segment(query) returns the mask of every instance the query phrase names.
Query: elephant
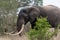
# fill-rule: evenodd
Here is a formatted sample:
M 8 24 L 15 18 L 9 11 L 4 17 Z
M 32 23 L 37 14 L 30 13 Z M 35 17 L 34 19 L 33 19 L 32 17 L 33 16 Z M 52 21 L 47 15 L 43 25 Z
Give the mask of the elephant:
M 18 34 L 20 34 L 23 31 L 24 25 L 26 25 L 29 22 L 31 23 L 31 28 L 34 29 L 34 27 L 36 25 L 37 18 L 40 18 L 42 16 L 42 17 L 47 17 L 47 21 L 49 22 L 50 25 L 51 25 L 51 27 L 56 28 L 60 22 L 60 8 L 59 8 L 53 5 L 46 5 L 46 6 L 33 6 L 29 8 L 25 8 L 20 10 L 19 14 L 18 14 L 18 19 L 17 19 L 17 29 L 19 33 Z M 14 34 L 11 34 L 11 35 L 14 35 Z M 17 34 L 17 33 L 16 34 Z

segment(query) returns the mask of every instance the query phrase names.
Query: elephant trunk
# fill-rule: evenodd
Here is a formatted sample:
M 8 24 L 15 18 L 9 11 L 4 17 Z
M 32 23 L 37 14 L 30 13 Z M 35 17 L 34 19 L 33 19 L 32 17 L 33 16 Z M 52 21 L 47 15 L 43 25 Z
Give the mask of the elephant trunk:
M 20 19 L 20 17 L 17 21 L 17 31 L 19 32 L 21 29 L 23 24 L 25 24 L 25 22 L 23 18 Z

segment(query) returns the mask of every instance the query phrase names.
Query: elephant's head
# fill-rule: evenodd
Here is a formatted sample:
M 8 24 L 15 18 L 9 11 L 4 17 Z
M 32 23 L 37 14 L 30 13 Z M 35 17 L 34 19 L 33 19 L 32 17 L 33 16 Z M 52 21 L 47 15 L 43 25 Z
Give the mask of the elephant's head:
M 26 25 L 29 21 L 32 25 L 34 21 L 35 23 L 36 18 L 40 16 L 39 12 L 40 14 L 40 10 L 36 7 L 29 7 L 31 8 L 26 8 L 21 10 L 18 15 L 17 26 L 18 33 L 21 29 L 22 28 L 22 24 Z

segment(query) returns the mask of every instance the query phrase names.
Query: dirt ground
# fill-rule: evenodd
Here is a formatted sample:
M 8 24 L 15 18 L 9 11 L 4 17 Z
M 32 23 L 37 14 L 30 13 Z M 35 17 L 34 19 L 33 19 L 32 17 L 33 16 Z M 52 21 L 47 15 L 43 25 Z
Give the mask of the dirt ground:
M 0 40 L 28 40 L 28 39 L 27 35 L 18 36 L 20 35 L 15 36 L 5 35 L 4 36 L 0 36 Z M 58 32 L 57 36 L 56 36 L 51 39 L 56 40 L 60 40 L 60 32 Z M 59 29 L 59 31 L 60 31 L 60 30 Z
M 25 35 L 21 36 L 21 37 L 17 35 L 18 36 L 16 36 L 4 35 L 5 36 L 0 36 L 0 40 L 28 40 L 28 37 Z

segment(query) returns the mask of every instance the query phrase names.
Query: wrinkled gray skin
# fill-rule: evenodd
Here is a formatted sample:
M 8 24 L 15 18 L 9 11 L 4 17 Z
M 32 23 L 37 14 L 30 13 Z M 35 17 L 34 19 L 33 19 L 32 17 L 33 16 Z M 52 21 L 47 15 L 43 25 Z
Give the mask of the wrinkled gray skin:
M 52 27 L 56 28 L 58 24 L 60 21 L 60 8 L 57 7 L 53 5 L 49 5 L 41 7 L 39 6 L 35 6 L 28 8 L 23 9 L 19 12 L 18 17 L 17 23 L 17 27 L 18 33 L 21 28 L 21 25 L 24 24 L 26 24 L 29 20 L 32 26 L 32 30 L 34 28 L 37 17 L 39 18 L 40 16 L 45 17 L 47 17 L 48 22 L 50 23 Z

